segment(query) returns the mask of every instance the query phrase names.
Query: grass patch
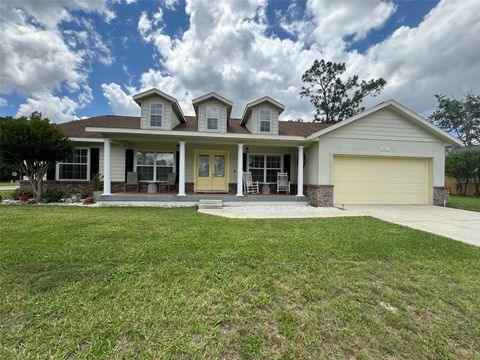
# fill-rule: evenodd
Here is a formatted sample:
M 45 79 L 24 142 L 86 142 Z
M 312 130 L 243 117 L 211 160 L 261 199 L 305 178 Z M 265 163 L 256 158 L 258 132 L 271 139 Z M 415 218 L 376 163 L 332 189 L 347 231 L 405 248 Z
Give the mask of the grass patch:
M 15 190 L 0 190 L 0 195 L 1 195 L 3 199 L 11 199 L 12 195 L 14 194 Z
M 0 189 L 1 187 L 10 186 L 17 186 L 20 184 L 17 182 L 12 183 L 10 182 L 0 182 Z
M 480 352 L 480 248 L 367 217 L 290 220 L 232 220 L 200 214 L 193 209 L 46 207 L 37 206 L 0 206 L 0 357 L 11 359 L 49 358 L 105 358 L 226 359 L 275 358 L 290 359 L 313 358 L 476 358 Z
M 466 196 L 454 195 L 450 195 L 448 201 L 447 206 L 449 207 L 473 211 L 480 212 L 480 197 Z

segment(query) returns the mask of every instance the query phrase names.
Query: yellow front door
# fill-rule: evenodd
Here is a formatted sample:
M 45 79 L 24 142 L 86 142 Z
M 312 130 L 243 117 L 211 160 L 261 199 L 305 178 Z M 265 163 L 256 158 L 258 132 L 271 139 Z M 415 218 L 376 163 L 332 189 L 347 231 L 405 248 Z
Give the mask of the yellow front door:
M 208 150 L 197 150 L 195 153 L 195 192 L 228 192 L 228 151 Z

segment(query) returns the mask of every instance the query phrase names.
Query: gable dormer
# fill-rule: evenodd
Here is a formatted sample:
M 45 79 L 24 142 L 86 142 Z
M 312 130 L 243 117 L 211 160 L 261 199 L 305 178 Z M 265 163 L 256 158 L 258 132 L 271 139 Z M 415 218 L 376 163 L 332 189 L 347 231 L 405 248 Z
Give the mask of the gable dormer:
M 279 116 L 285 109 L 284 105 L 267 96 L 251 102 L 246 105 L 246 106 L 241 119 L 241 125 L 246 127 L 252 134 L 265 134 L 278 135 L 279 131 Z
M 192 100 L 192 102 L 198 121 L 198 132 L 214 132 L 227 133 L 227 125 L 232 109 L 233 103 L 225 98 L 211 91 L 210 93 Z
M 186 119 L 180 106 L 177 100 L 173 97 L 155 88 L 151 89 L 133 96 L 134 101 L 141 107 L 141 128 L 144 129 L 167 130 L 171 130 L 181 123 L 186 123 Z

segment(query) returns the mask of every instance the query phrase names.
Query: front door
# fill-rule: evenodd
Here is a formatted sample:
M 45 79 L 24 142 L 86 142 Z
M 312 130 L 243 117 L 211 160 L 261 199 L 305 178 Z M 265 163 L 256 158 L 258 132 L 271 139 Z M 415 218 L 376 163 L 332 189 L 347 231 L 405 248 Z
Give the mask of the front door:
M 197 150 L 195 153 L 195 192 L 228 192 L 228 151 L 208 150 Z

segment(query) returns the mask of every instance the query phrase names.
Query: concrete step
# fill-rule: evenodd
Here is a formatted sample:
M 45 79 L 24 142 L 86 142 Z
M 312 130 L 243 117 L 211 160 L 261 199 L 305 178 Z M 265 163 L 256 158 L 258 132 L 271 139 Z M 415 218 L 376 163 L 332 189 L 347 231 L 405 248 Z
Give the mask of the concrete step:
M 198 205 L 198 209 L 222 209 L 223 207 L 223 200 L 209 199 L 200 199 Z

